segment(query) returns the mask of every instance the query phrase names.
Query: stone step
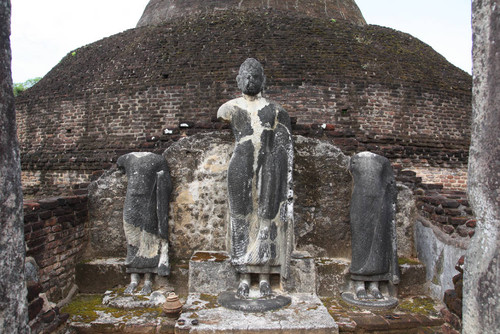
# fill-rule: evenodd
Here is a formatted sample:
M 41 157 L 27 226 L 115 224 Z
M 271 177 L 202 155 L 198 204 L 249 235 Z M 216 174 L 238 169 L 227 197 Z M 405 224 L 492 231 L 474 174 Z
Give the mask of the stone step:
M 371 311 L 347 304 L 340 298 L 320 298 L 329 312 L 338 325 L 340 333 L 383 333 L 400 334 L 413 333 L 417 334 L 432 333 L 442 333 L 441 327 L 444 322 L 439 311 L 442 307 L 442 304 L 436 302 L 429 297 L 425 296 L 408 296 L 399 300 L 399 304 L 396 308 L 389 310 Z
M 106 291 L 121 287 L 127 286 L 130 282 L 130 275 L 126 273 L 125 262 L 125 258 L 102 258 L 89 261 L 80 262 L 76 266 L 76 283 L 80 293 L 89 294 L 103 293 Z M 153 276 L 154 289 L 165 288 L 178 294 L 182 294 L 187 295 L 188 271 L 188 262 L 180 260 L 171 265 L 171 274 L 167 277 L 160 277 L 156 275 Z
M 226 252 L 195 252 L 188 265 L 187 261 L 179 261 L 171 266 L 172 274 L 167 278 L 155 277 L 155 288 L 168 286 L 178 294 L 186 295 L 190 292 L 208 293 L 217 294 L 230 288 L 237 289 L 237 276 L 230 264 Z M 291 278 L 284 286 L 285 290 L 295 293 L 311 293 L 316 292 L 319 296 L 332 297 L 340 296 L 341 289 L 346 286 L 348 278 L 349 261 L 343 259 L 329 258 L 312 258 L 306 254 L 295 253 L 292 263 L 292 273 Z M 114 288 L 126 286 L 129 282 L 129 275 L 125 273 L 124 258 L 104 258 L 79 263 L 76 267 L 76 282 L 80 293 L 103 293 Z M 400 258 L 401 281 L 398 287 L 398 296 L 419 295 L 426 294 L 426 285 L 425 266 L 414 259 Z

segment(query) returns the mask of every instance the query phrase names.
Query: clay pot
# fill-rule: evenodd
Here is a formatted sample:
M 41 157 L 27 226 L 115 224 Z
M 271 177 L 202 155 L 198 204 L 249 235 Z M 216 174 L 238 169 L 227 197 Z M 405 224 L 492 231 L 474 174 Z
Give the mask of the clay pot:
M 181 312 L 182 308 L 182 304 L 179 300 L 178 296 L 173 292 L 172 292 L 167 296 L 165 304 L 164 302 L 162 309 L 164 314 L 164 315 L 170 318 L 178 318 Z

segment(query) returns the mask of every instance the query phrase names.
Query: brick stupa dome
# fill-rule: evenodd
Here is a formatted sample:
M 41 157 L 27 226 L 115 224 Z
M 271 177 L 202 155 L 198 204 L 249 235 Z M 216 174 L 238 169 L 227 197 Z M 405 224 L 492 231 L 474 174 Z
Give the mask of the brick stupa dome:
M 344 0 L 340 1 L 336 0 L 276 0 L 151 0 L 148 4 L 144 12 L 137 25 L 139 27 L 149 25 L 155 25 L 170 21 L 176 18 L 192 15 L 204 14 L 227 10 L 267 10 L 272 9 L 286 11 L 293 13 L 302 13 L 310 17 L 332 19 L 341 19 L 346 20 L 355 24 L 364 25 L 366 23 L 359 9 L 354 0 Z
M 161 152 L 179 137 L 205 131 L 230 131 L 216 120 L 217 109 L 224 102 L 239 95 L 235 78 L 240 64 L 248 57 L 255 57 L 263 63 L 268 80 L 265 94 L 283 105 L 293 118 L 293 133 L 331 141 L 348 153 L 369 150 L 381 154 L 406 167 L 465 168 L 468 154 L 471 99 L 471 76 L 451 64 L 427 45 L 412 36 L 392 29 L 366 24 L 353 1 L 299 1 L 299 10 L 289 10 L 271 5 L 237 9 L 235 1 L 161 1 L 151 0 L 138 27 L 82 47 L 69 53 L 40 82 L 16 99 L 25 194 L 62 192 L 70 184 L 88 181 L 93 172 L 108 167 L 122 153 L 141 150 Z M 202 10 L 183 15 L 173 15 L 165 22 L 155 19 L 155 6 L 173 3 L 179 12 L 181 3 L 189 3 L 192 9 L 201 4 L 232 4 L 230 10 Z M 355 8 L 345 18 L 333 9 L 322 16 L 311 4 L 345 3 L 343 8 Z

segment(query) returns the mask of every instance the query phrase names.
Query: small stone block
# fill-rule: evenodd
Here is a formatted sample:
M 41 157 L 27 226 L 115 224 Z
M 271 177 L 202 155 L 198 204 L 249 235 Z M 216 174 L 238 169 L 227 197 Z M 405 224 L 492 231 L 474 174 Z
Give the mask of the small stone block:
M 189 292 L 196 293 L 194 292 L 213 294 L 218 294 L 229 289 L 236 291 L 238 284 L 238 277 L 236 272 L 230 262 L 229 256 L 224 252 L 195 252 L 192 257 L 189 263 Z
M 217 295 L 225 291 L 232 290 L 236 291 L 238 284 L 238 274 L 230 262 L 230 258 L 226 252 L 218 251 L 200 251 L 194 253 L 189 263 L 189 293 L 204 293 Z M 302 252 L 293 252 L 290 267 L 290 279 L 282 281 L 284 290 L 291 293 L 316 293 L 316 272 L 313 258 L 308 253 Z

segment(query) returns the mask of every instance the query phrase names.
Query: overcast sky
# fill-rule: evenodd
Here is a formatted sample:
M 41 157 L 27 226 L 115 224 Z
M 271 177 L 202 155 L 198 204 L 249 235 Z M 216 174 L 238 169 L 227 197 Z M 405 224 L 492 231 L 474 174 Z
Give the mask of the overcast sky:
M 84 1 L 62 0 L 12 0 L 12 33 L 11 37 L 13 81 L 17 83 L 36 77 L 42 77 L 68 53 L 72 50 L 125 30 L 135 27 L 149 0 L 88 0 Z M 455 65 L 470 73 L 471 69 L 471 0 L 355 0 L 368 23 L 390 27 L 413 35 L 431 46 Z

